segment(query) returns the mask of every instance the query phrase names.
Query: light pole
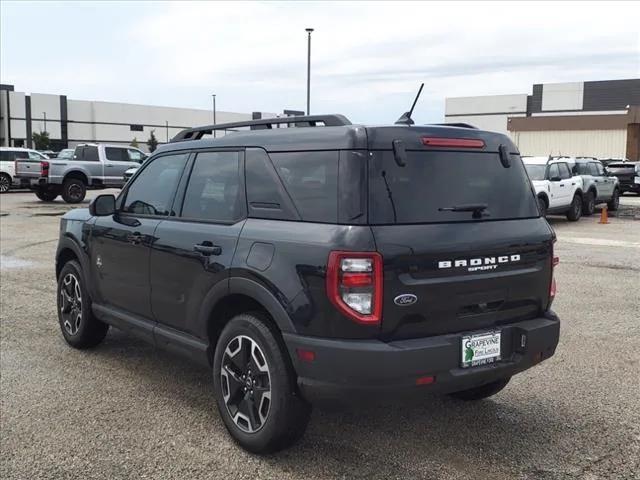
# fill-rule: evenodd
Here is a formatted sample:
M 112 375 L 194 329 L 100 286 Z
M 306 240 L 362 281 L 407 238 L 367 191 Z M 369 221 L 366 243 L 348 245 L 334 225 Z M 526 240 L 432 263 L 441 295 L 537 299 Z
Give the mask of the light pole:
M 43 112 L 44 124 L 44 132 L 48 131 L 47 130 L 46 122 L 47 120 L 46 116 L 46 112 Z
M 215 127 L 216 123 L 216 95 L 214 94 L 212 94 L 212 98 L 213 118 L 213 124 Z M 216 137 L 216 130 L 213 130 L 213 136 Z
M 307 67 L 307 115 L 310 115 L 310 72 L 311 50 L 311 33 L 315 30 L 312 28 L 307 28 L 305 29 L 308 34 L 308 44 Z
M 169 121 L 165 120 L 166 134 L 166 143 L 169 143 L 169 129 L 168 122 Z

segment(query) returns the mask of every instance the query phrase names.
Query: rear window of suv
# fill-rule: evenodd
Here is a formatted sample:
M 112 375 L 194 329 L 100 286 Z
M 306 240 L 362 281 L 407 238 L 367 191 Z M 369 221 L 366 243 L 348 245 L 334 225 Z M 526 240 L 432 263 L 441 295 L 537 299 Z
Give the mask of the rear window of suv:
M 511 168 L 504 168 L 497 153 L 461 152 L 407 152 L 408 157 L 405 167 L 399 167 L 394 160 L 393 152 L 374 152 L 369 165 L 369 219 L 371 224 L 396 224 L 462 222 L 531 218 L 540 216 L 527 174 L 518 156 L 511 156 Z M 481 219 L 473 219 L 473 212 L 440 210 L 474 204 L 487 204 Z

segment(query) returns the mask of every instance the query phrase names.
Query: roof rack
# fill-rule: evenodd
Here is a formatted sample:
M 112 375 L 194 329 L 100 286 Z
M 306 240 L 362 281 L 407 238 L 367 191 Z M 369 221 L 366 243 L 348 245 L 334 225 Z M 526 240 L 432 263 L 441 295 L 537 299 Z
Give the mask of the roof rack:
M 171 143 L 175 142 L 191 140 L 199 140 L 206 134 L 211 134 L 215 130 L 226 130 L 244 127 L 257 127 L 253 129 L 272 129 L 274 125 L 286 124 L 298 127 L 315 127 L 319 124 L 326 126 L 342 126 L 351 125 L 351 123 L 345 116 L 338 114 L 332 114 L 328 115 L 292 116 L 279 118 L 261 119 L 204 126 L 185 129 L 172 138 Z

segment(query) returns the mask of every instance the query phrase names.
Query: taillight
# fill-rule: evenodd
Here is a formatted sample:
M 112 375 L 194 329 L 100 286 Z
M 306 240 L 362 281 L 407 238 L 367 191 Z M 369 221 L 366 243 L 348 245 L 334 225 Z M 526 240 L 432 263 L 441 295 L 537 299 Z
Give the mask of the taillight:
M 551 254 L 551 279 L 549 295 L 549 307 L 550 307 L 556 295 L 557 287 L 555 277 L 555 271 L 554 273 L 555 268 L 559 263 L 559 257 L 555 256 L 554 249 L 554 245 L 556 241 L 555 236 L 552 243 Z
M 438 137 L 422 137 L 422 142 L 424 146 L 461 148 L 482 148 L 485 146 L 485 142 L 480 139 L 454 138 Z
M 383 292 L 382 281 L 382 256 L 375 252 L 343 252 L 335 251 L 330 253 L 328 261 L 326 281 L 327 296 L 340 312 L 356 322 L 371 325 L 380 323 L 382 311 L 382 296 Z
M 43 177 L 47 177 L 49 173 L 49 162 L 45 161 L 41 161 L 40 163 L 41 171 L 41 176 Z

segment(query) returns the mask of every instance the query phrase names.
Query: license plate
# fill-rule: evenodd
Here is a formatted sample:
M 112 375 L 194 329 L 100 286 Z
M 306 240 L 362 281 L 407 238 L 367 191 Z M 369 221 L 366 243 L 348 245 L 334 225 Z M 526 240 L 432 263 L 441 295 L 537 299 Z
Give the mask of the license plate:
M 501 332 L 489 332 L 462 337 L 462 360 L 461 365 L 464 368 L 488 364 L 500 360 L 501 356 Z

